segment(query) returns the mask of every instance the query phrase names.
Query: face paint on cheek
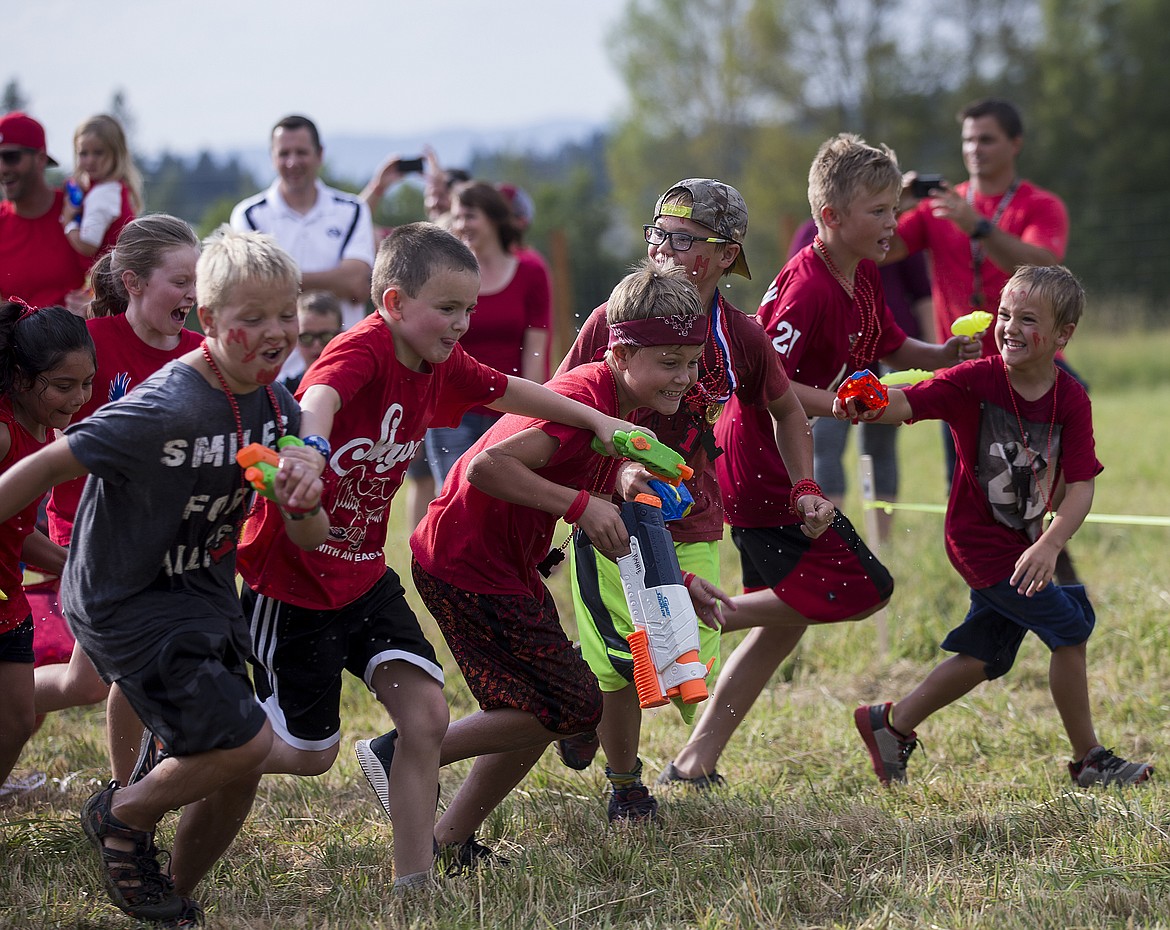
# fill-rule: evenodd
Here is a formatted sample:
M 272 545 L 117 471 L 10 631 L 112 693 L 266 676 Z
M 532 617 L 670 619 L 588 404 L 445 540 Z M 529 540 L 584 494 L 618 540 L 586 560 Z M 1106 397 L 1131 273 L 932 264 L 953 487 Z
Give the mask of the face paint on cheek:
M 251 363 L 257 356 L 259 349 L 250 349 L 247 342 L 247 335 L 243 330 L 233 329 L 227 333 L 225 341 L 228 344 L 239 342 L 246 351 L 242 361 L 246 363 Z
M 1034 349 L 1040 349 L 1047 341 L 1038 333 L 1032 333 L 1032 340 Z
M 696 276 L 705 276 L 709 268 L 710 260 L 701 256 L 696 256 L 692 268 L 692 274 Z
M 256 378 L 258 384 L 267 385 L 275 382 L 279 374 L 279 368 L 275 369 L 263 369 L 257 373 Z

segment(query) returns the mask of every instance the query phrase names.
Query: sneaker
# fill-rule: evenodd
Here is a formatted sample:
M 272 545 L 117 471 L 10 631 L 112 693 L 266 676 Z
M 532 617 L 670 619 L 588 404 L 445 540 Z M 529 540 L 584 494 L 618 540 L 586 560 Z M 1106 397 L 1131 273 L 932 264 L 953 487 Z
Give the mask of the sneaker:
M 1068 768 L 1072 780 L 1081 787 L 1088 787 L 1095 784 L 1110 785 L 1135 785 L 1145 782 L 1153 774 L 1153 765 L 1149 763 L 1130 762 L 1116 755 L 1109 749 L 1098 746 L 1093 749 L 1079 762 L 1068 762 Z
M 167 756 L 160 740 L 152 732 L 149 728 L 144 728 L 135 765 L 131 773 L 127 784 L 132 785 L 141 780 Z
M 507 867 L 511 861 L 494 853 L 492 849 L 480 843 L 474 834 L 462 844 L 451 844 L 440 847 L 440 857 L 444 864 L 445 876 L 456 877 L 471 873 L 490 860 L 491 864 Z
M 607 812 L 610 823 L 621 820 L 635 822 L 658 822 L 658 802 L 650 793 L 647 787 L 641 784 L 614 789 L 610 796 Z
M 600 744 L 596 731 L 588 731 L 555 741 L 556 752 L 563 764 L 572 769 L 580 771 L 589 767 L 597 752 Z
M 387 816 L 392 818 L 389 794 L 389 777 L 398 735 L 396 728 L 372 740 L 360 740 L 355 743 L 355 752 L 360 766 L 365 776 Z
M 114 817 L 111 810 L 113 796 L 119 785 L 112 780 L 108 786 L 89 798 L 81 811 L 81 821 L 84 832 L 100 856 L 106 890 L 114 904 L 130 916 L 143 921 L 162 922 L 180 919 L 192 902 L 175 894 L 173 882 L 160 868 L 153 832 L 133 829 Z M 132 850 L 121 850 L 102 844 L 107 837 L 133 842 Z
M 28 793 L 44 786 L 47 780 L 47 775 L 38 771 L 24 777 L 9 777 L 0 787 L 0 798 Z
M 656 780 L 655 784 L 660 786 L 681 783 L 699 791 L 705 791 L 726 786 L 726 780 L 717 772 L 690 777 L 683 776 L 671 761 Z
M 855 725 L 868 748 L 875 774 L 885 786 L 893 782 L 906 782 L 906 762 L 918 744 L 915 732 L 903 737 L 889 725 L 889 713 L 892 703 L 857 707 L 854 714 Z
M 184 910 L 175 918 L 157 923 L 159 926 L 173 930 L 190 930 L 194 928 L 204 927 L 205 919 L 203 908 L 197 901 L 187 898 L 183 898 Z

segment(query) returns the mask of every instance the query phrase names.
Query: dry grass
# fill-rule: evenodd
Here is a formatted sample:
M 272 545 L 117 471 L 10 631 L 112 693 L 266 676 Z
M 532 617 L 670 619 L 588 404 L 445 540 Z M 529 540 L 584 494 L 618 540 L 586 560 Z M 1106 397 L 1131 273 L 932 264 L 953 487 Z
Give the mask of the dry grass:
M 435 893 L 398 901 L 390 894 L 392 835 L 349 752 L 321 779 L 268 778 L 241 838 L 205 886 L 211 928 L 509 927 L 522 928 L 688 927 L 915 928 L 1038 928 L 1165 927 L 1170 913 L 1170 799 L 1159 781 L 1133 792 L 1073 790 L 1062 770 L 1068 753 L 1046 687 L 1047 654 L 1032 640 L 1008 679 L 977 691 L 921 727 L 925 748 L 911 760 L 911 784 L 890 791 L 878 787 L 849 720 L 855 703 L 893 697 L 917 681 L 939 656 L 936 643 L 964 611 L 965 590 L 941 554 L 941 520 L 932 515 L 900 514 L 887 560 L 901 584 L 889 613 L 890 649 L 880 656 L 873 623 L 812 631 L 797 661 L 776 677 L 720 763 L 732 787 L 709 797 L 664 792 L 662 826 L 651 829 L 607 828 L 604 813 L 604 780 L 597 766 L 575 774 L 549 755 L 485 825 L 483 836 L 514 864 L 443 884 Z M 133 927 L 106 902 L 75 816 L 84 798 L 105 777 L 99 709 L 53 714 L 17 767 L 48 772 L 48 786 L 0 809 L 0 925 L 7 927 Z M 1079 568 L 1091 586 L 1100 621 L 1089 652 L 1098 730 L 1120 754 L 1160 760 L 1168 740 L 1167 701 L 1170 593 L 1162 571 L 1170 529 L 1088 524 L 1074 543 Z M 1098 512 L 1170 514 L 1170 486 L 1164 478 L 1169 445 L 1146 381 L 1161 378 L 1170 335 L 1082 333 L 1073 361 L 1093 380 L 1099 455 L 1108 467 L 1098 484 Z M 942 499 L 936 427 L 908 427 L 901 442 L 907 499 L 936 503 Z M 687 733 L 672 712 L 647 715 L 642 754 L 651 777 L 669 760 Z M 386 728 L 379 709 L 361 688 L 347 688 L 344 744 Z M 454 717 L 470 711 L 472 702 L 445 652 Z M 449 799 L 467 768 L 465 763 L 443 772 L 443 796 Z M 733 587 L 738 572 L 728 546 L 724 579 Z M 553 588 L 564 605 L 564 577 Z

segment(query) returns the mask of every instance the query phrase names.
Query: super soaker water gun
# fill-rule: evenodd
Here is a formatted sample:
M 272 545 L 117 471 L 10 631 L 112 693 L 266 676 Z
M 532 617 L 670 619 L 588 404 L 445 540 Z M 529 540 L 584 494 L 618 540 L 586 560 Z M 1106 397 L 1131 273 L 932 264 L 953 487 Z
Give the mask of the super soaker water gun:
M 867 369 L 850 375 L 842 382 L 837 391 L 838 398 L 844 403 L 852 398 L 858 411 L 880 410 L 888 406 L 888 387 Z
M 693 497 L 682 482 L 691 478 L 694 473 L 680 454 L 643 432 L 637 430 L 628 432 L 619 430 L 614 433 L 613 442 L 619 454 L 641 465 L 655 477 L 648 482 L 662 502 L 662 516 L 665 521 L 671 521 L 686 516 L 693 506 Z M 605 446 L 595 437 L 590 447 L 596 452 L 606 456 Z
M 279 467 L 279 453 L 259 443 L 253 443 L 237 451 L 236 461 L 244 470 L 244 476 L 256 492 L 274 502 L 276 498 L 273 483 Z M 300 438 L 292 435 L 285 435 L 277 440 L 277 450 L 289 447 L 305 445 Z
M 678 563 L 673 541 L 665 525 L 660 499 L 643 493 L 635 501 L 622 503 L 621 515 L 630 537 L 631 552 L 617 561 L 634 630 L 627 638 L 634 664 L 634 681 L 641 708 L 661 706 L 675 696 L 688 705 L 698 703 L 709 697 L 705 681 L 709 667 L 700 661 L 698 621 Z
M 887 386 L 913 385 L 933 377 L 934 371 L 920 369 L 907 369 L 888 373 L 878 379 L 880 383 Z
M 952 323 L 951 330 L 953 335 L 966 336 L 974 338 L 986 331 L 993 321 L 993 315 L 987 311 L 975 310 L 958 318 Z

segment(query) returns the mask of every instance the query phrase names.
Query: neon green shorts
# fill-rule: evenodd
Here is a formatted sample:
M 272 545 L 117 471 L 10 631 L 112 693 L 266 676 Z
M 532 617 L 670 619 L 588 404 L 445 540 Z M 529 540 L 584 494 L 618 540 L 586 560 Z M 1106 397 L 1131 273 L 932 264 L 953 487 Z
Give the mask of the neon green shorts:
M 619 569 L 615 563 L 597 554 L 580 533 L 575 533 L 570 552 L 574 609 L 583 656 L 596 676 L 602 692 L 614 692 L 633 685 L 633 661 L 626 638 L 634 630 L 622 588 Z M 681 568 L 719 585 L 720 568 L 717 542 L 675 543 L 675 551 Z M 720 665 L 720 633 L 699 621 L 700 657 L 703 662 L 715 660 L 707 679 L 708 689 L 712 690 Z M 674 702 L 686 723 L 692 723 L 700 705 L 682 704 L 677 698 Z

